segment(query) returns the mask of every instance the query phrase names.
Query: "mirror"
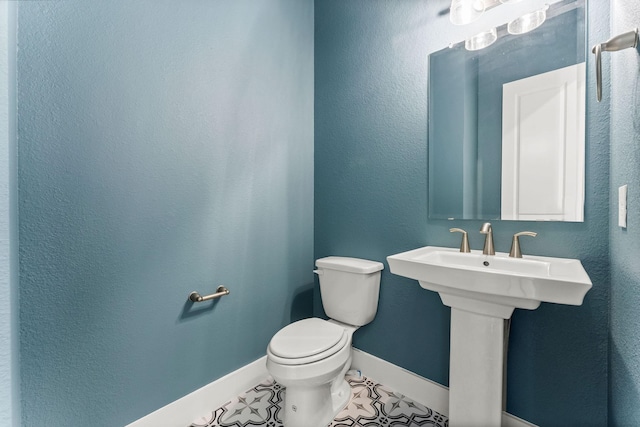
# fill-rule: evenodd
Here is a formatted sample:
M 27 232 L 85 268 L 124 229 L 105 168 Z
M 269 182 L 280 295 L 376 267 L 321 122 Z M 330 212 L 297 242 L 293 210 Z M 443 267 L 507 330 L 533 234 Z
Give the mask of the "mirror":
M 546 19 L 540 27 L 528 33 L 517 35 L 508 33 L 506 24 L 496 29 L 498 39 L 485 49 L 472 51 L 465 48 L 464 41 L 429 55 L 429 219 L 494 219 L 561 221 L 583 221 L 584 199 L 585 71 L 586 48 L 585 7 L 584 0 L 565 0 L 550 5 L 546 10 Z

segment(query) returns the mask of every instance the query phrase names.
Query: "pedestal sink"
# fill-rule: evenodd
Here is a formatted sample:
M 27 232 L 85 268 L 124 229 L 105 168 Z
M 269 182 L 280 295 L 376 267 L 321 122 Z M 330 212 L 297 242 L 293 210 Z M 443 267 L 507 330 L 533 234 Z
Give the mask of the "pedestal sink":
M 581 305 L 592 283 L 579 260 L 536 256 L 526 256 L 522 258 L 510 258 L 505 252 L 489 256 L 477 251 L 462 253 L 457 249 L 428 246 L 387 257 L 391 272 L 398 275 L 418 280 L 422 288 L 438 292 L 443 303 L 451 308 L 451 329 L 449 394 L 449 426 L 454 427 L 497 427 L 501 425 L 502 407 L 504 319 L 509 319 L 515 308 L 534 310 L 543 302 L 572 305 Z

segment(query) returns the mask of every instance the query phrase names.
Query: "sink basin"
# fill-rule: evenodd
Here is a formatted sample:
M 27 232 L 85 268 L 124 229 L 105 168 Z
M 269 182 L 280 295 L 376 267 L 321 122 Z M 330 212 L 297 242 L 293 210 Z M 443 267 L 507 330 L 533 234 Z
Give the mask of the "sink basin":
M 543 302 L 572 305 L 581 305 L 585 295 L 593 285 L 579 260 L 533 256 L 521 258 L 510 258 L 506 253 L 497 253 L 493 256 L 483 255 L 479 250 L 463 254 L 457 249 L 428 246 L 387 257 L 391 273 L 417 280 L 423 288 L 438 292 L 443 303 L 451 308 L 449 395 L 449 423 L 450 427 L 469 426 L 498 427 L 507 424 L 502 421 L 505 363 L 505 320 L 510 318 L 515 308 L 534 310 Z
M 581 305 L 585 295 L 593 285 L 579 260 L 536 256 L 526 256 L 522 258 L 511 258 L 505 253 L 497 253 L 492 256 L 483 255 L 479 250 L 461 254 L 458 249 L 428 246 L 387 257 L 391 273 L 417 280 L 423 288 L 439 293 L 445 305 L 462 304 L 462 308 L 482 314 L 496 314 L 500 317 L 509 318 L 514 308 L 535 309 L 543 302 L 572 305 Z

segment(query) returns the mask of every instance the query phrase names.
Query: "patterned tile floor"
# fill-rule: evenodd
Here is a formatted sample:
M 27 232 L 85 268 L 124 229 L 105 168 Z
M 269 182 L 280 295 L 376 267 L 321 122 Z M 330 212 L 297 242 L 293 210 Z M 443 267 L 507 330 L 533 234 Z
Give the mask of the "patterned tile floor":
M 351 386 L 351 398 L 345 409 L 339 413 L 329 427 L 409 427 L 419 426 L 448 427 L 447 417 L 409 399 L 364 376 L 348 375 L 347 379 Z M 204 417 L 194 421 L 190 427 L 241 427 L 254 426 L 283 427 L 281 406 L 286 390 L 279 384 L 268 378 L 260 384 Z

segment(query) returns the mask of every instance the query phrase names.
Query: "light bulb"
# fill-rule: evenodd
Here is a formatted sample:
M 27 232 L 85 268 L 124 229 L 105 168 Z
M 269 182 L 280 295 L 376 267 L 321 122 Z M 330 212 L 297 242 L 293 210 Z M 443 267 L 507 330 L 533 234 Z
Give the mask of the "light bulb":
M 481 16 L 485 9 L 485 5 L 483 0 L 452 0 L 450 11 L 450 21 L 455 25 L 464 25 L 472 22 L 476 20 Z
M 526 33 L 531 31 L 537 28 L 543 24 L 546 19 L 546 11 L 549 7 L 549 5 L 545 5 L 545 7 L 541 9 L 535 11 L 524 15 L 508 23 L 507 27 L 507 31 L 511 34 L 517 35 Z
M 487 47 L 494 43 L 497 39 L 497 33 L 496 28 L 493 28 L 477 34 L 465 40 L 465 46 L 466 50 L 471 51 L 479 50 Z

